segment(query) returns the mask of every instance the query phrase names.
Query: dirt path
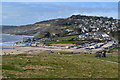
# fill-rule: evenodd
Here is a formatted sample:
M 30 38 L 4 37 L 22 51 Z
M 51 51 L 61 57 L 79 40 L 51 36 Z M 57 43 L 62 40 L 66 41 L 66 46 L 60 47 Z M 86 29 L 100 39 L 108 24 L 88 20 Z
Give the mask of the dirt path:
M 105 60 L 98 59 L 98 60 L 109 63 L 120 64 L 117 62 L 107 61 Z

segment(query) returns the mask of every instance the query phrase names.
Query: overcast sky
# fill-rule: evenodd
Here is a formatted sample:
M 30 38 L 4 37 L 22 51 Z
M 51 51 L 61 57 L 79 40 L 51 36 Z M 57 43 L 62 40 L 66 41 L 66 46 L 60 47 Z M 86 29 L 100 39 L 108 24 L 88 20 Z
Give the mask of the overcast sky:
M 3 23 L 1 24 L 6 25 L 18 25 L 33 24 L 33 23 L 45 20 L 58 18 L 62 18 L 69 17 L 74 14 L 80 14 L 96 16 L 104 16 L 116 18 L 118 17 L 118 3 L 116 2 L 3 2 L 2 5 L 2 19 Z

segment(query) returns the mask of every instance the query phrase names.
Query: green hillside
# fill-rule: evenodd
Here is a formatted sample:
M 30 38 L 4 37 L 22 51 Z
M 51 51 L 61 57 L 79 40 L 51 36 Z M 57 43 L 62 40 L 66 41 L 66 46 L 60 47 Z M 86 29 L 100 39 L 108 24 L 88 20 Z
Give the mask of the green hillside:
M 24 35 L 33 35 L 39 37 L 43 37 L 46 32 L 48 32 L 52 35 L 54 34 L 59 37 L 59 36 L 62 37 L 81 34 L 92 32 L 101 32 L 101 31 L 109 34 L 110 35 L 109 33 L 113 33 L 116 32 L 118 25 L 118 21 L 120 20 L 116 19 L 112 19 L 114 18 L 110 17 L 111 18 L 105 17 L 91 16 L 81 15 L 73 15 L 67 18 L 55 19 L 43 21 L 37 22 L 33 24 L 23 25 L 14 27 L 8 26 L 10 25 L 6 26 L 8 25 L 3 26 L 3 33 L 11 34 Z

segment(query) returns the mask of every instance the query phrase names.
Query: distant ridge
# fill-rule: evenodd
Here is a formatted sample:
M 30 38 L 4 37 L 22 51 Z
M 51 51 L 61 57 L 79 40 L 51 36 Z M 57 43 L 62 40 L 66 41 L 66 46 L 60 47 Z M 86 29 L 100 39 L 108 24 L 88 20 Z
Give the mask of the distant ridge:
M 91 16 L 81 15 L 73 15 L 67 18 L 64 18 L 54 19 L 43 21 L 37 22 L 33 24 L 18 26 L 3 26 L 3 33 L 11 34 L 22 35 L 32 35 L 36 36 L 40 35 L 44 35 L 45 32 L 48 32 L 52 34 L 60 34 L 60 36 L 68 36 L 69 32 L 66 32 L 67 28 L 68 29 L 75 31 L 79 34 L 91 32 L 93 30 L 94 33 L 95 31 L 94 32 L 93 28 L 99 28 L 98 32 L 101 31 L 107 33 L 113 33 L 117 31 L 118 23 L 119 20 L 117 19 L 113 19 L 111 16 L 110 18 L 106 17 Z M 74 33 L 73 35 L 75 35 Z

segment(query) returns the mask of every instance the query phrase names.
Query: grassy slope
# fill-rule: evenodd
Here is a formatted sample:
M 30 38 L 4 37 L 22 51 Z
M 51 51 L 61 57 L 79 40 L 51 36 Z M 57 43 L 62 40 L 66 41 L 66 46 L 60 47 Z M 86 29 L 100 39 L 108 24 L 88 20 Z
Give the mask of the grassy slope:
M 75 38 L 79 35 L 73 35 L 75 36 L 71 36 L 63 37 L 58 37 L 57 40 L 72 40 L 70 39 Z
M 88 54 L 61 54 L 63 55 L 55 54 L 47 54 L 50 52 L 45 52 L 40 54 L 26 55 L 11 55 L 3 56 L 3 75 L 4 77 L 19 78 L 114 78 L 118 77 L 118 68 L 117 64 L 104 62 L 100 60 L 99 60 L 95 57 L 94 56 L 96 55 Z M 115 59 L 114 61 L 116 61 Z

